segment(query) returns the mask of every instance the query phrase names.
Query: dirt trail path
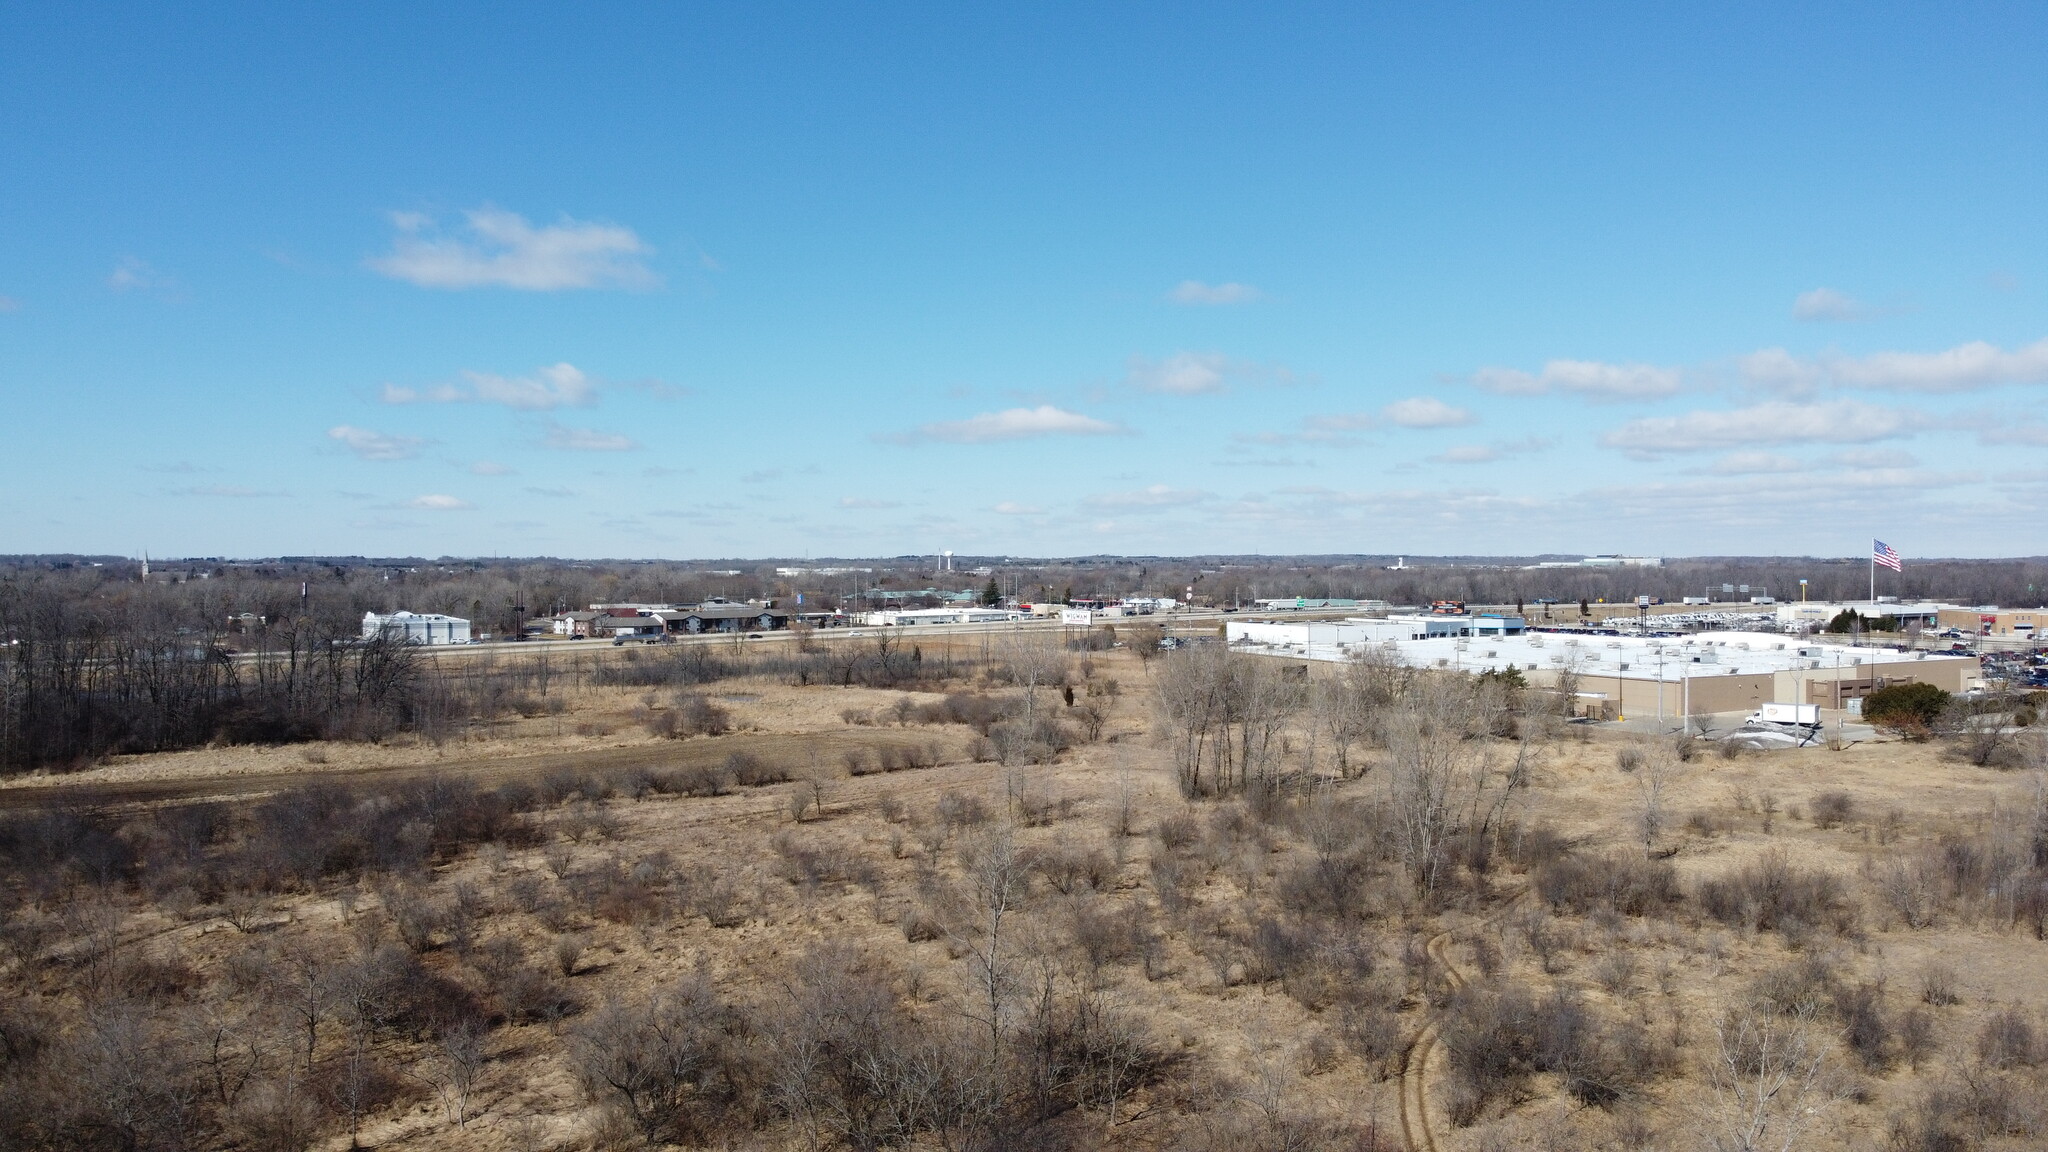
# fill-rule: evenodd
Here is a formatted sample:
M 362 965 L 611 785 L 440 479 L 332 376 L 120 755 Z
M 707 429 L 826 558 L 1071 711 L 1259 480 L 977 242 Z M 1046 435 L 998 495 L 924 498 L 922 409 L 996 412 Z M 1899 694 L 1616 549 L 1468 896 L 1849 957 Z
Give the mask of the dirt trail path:
M 1410 1152 L 1437 1152 L 1437 1145 L 1431 1125 L 1427 1085 L 1431 1061 L 1438 1053 L 1441 1016 L 1429 1020 L 1410 1041 L 1402 1060 L 1400 1078 L 1401 1124 L 1404 1141 Z M 1469 980 L 1450 959 L 1449 948 L 1455 936 L 1494 924 L 1510 913 L 1528 893 L 1525 887 L 1511 896 L 1503 906 L 1476 923 L 1438 933 L 1426 943 L 1425 950 L 1433 962 L 1440 967 L 1453 991 L 1463 988 Z
M 407 764 L 349 768 L 310 766 L 285 772 L 195 778 L 187 777 L 96 783 L 32 785 L 0 789 L 0 809 L 70 806 L 98 807 L 258 795 L 319 782 L 393 784 L 436 776 L 459 777 L 485 785 L 520 779 L 535 780 L 551 770 L 621 771 L 637 767 L 676 767 L 720 763 L 736 751 L 800 767 L 813 758 L 823 767 L 836 768 L 843 752 L 855 749 L 874 750 L 887 746 L 941 744 L 948 760 L 958 759 L 963 741 L 956 735 L 862 730 L 801 733 L 747 733 L 658 744 L 525 755 L 429 760 Z

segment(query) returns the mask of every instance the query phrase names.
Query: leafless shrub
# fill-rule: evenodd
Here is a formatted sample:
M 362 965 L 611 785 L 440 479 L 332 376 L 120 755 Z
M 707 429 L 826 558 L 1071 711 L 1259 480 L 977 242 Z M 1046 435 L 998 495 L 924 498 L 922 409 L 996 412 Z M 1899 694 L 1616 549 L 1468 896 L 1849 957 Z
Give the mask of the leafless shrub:
M 1838 827 L 1854 819 L 1856 809 L 1854 800 L 1848 793 L 1840 791 L 1828 791 L 1816 795 L 1811 802 L 1812 821 L 1816 828 L 1831 829 Z
M 1976 1147 L 1993 1138 L 2036 1139 L 2048 1126 L 2037 1085 L 2026 1082 L 2021 1074 L 1975 1069 L 1955 1071 L 1890 1118 L 1887 1146 L 1889 1152 L 1949 1152 Z
M 979 797 L 955 791 L 949 791 L 942 794 L 936 806 L 936 813 L 939 822 L 949 829 L 973 828 L 989 822 L 990 814 L 987 804 Z
M 1842 1036 L 1846 1045 L 1868 1072 L 1881 1072 L 1889 1068 L 1896 1056 L 1894 1049 L 1894 1030 L 1884 1011 L 1882 988 L 1874 983 L 1840 987 L 1833 997 L 1833 1007 L 1842 1028 Z
M 1949 966 L 1936 962 L 1928 965 L 1921 973 L 1920 996 L 1923 1002 L 1938 1007 L 1951 1006 L 1960 1003 L 1961 998 L 1956 986 L 1956 973 Z
M 582 933 L 564 933 L 555 936 L 550 946 L 550 954 L 560 975 L 572 978 L 578 969 L 582 955 L 589 946 L 589 937 Z
M 1618 948 L 1609 952 L 1594 968 L 1594 978 L 1610 995 L 1619 995 L 1633 990 L 1639 967 L 1639 963 L 1634 952 L 1624 948 Z
M 1981 1028 L 1977 1042 L 1977 1055 L 1988 1066 L 1995 1069 L 2007 1069 L 2038 1064 L 2044 1060 L 2043 1046 L 2038 1039 L 2032 1021 L 2026 1013 L 2014 1008 L 2005 1008 L 1991 1015 Z
M 1616 853 L 1600 857 L 1568 855 L 1536 870 L 1535 884 L 1538 894 L 1556 911 L 1587 915 L 1603 909 L 1626 916 L 1637 917 L 1658 914 L 1679 903 L 1681 896 L 1674 867 L 1666 861 L 1646 860 L 1633 853 Z
M 1772 851 L 1748 866 L 1701 883 L 1698 900 L 1709 916 L 1724 923 L 1758 929 L 1783 931 L 1825 926 L 1842 932 L 1854 925 L 1854 910 L 1845 897 L 1840 881 L 1834 874 L 1792 866 L 1782 852 Z
M 1070 895 L 1083 890 L 1101 891 L 1109 886 L 1114 876 L 1114 866 L 1106 854 L 1099 849 L 1086 850 L 1062 842 L 1037 854 L 1033 861 L 1033 867 L 1056 890 L 1063 894 Z
M 793 779 L 794 773 L 785 765 L 767 761 L 748 752 L 736 751 L 727 756 L 724 770 L 737 785 L 745 787 L 758 787 L 787 782 Z
M 1916 1006 L 1900 1019 L 1898 1028 L 1899 1052 L 1915 1071 L 1919 1071 L 1925 1060 L 1935 1052 L 1937 1045 L 1933 1016 L 1923 1008 Z
M 784 877 L 792 884 L 813 889 L 825 883 L 865 882 L 875 874 L 873 865 L 858 853 L 833 845 L 817 843 L 789 832 L 781 832 L 773 839 L 772 845 L 783 864 Z
M 1448 1099 L 1454 1125 L 1469 1126 L 1498 1101 L 1520 1098 L 1533 1074 L 1550 1071 L 1561 1076 L 1567 1093 L 1580 1101 L 1605 1107 L 1635 1094 L 1644 1078 L 1656 1074 L 1663 1057 L 1647 1048 L 1643 1034 L 1624 1021 L 1608 1022 L 1563 988 L 1540 1002 L 1515 985 L 1473 984 L 1461 989 L 1451 997 L 1440 1033 L 1455 1080 L 1456 1091 Z
M 1649 758 L 1642 747 L 1632 744 L 1623 747 L 1616 752 L 1617 767 L 1624 773 L 1633 773 L 1639 770 Z
M 595 1102 L 617 1109 L 643 1138 L 651 1142 L 701 1144 L 739 1116 L 749 1104 L 749 1086 L 760 1081 L 738 1039 L 743 1027 L 739 1015 L 716 994 L 702 975 L 669 981 L 648 1000 L 611 999 L 573 1032 L 573 1061 L 588 1096 Z

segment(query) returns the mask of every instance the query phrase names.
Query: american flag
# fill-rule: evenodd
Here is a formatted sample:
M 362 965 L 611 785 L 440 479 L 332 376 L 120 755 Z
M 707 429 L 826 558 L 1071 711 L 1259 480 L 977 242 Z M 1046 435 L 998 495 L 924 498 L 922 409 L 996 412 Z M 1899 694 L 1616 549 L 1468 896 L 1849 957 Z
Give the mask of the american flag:
M 1881 541 L 1873 539 L 1873 558 L 1875 564 L 1886 567 L 1895 571 L 1902 571 L 1901 559 L 1898 552 L 1890 546 Z

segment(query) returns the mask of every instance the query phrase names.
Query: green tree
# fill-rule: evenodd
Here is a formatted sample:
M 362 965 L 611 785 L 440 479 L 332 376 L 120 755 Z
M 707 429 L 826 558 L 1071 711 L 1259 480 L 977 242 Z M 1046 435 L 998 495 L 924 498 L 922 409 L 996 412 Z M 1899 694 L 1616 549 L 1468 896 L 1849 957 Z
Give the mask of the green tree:
M 1865 720 L 1911 739 L 1924 739 L 1951 702 L 1951 694 L 1934 685 L 1915 682 L 1891 685 L 1873 692 L 1864 699 L 1862 712 Z
M 1832 634 L 1846 634 L 1858 628 L 1862 618 L 1852 609 L 1845 608 L 1835 615 L 1828 623 L 1826 631 Z
M 988 583 L 981 593 L 981 600 L 984 606 L 994 606 L 1000 603 L 1002 597 L 998 584 L 992 576 Z

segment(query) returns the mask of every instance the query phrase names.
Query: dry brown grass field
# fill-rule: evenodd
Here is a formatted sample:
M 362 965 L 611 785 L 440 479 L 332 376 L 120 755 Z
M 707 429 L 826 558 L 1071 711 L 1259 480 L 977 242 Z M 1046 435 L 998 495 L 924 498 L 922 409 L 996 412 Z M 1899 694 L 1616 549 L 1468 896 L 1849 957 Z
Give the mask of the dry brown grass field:
M 2048 1145 L 2048 749 L 2021 733 L 1998 766 L 1972 767 L 1939 741 L 1737 753 L 1562 723 L 1539 692 L 1369 668 L 1311 670 L 1207 649 L 1153 654 L 925 642 L 951 671 L 872 688 L 743 674 L 686 688 L 557 684 L 550 705 L 477 723 L 451 739 L 226 747 L 116 760 L 0 787 L 0 1148 L 915 1149 L 2018 1149 Z

